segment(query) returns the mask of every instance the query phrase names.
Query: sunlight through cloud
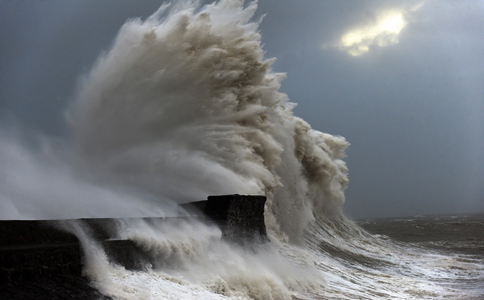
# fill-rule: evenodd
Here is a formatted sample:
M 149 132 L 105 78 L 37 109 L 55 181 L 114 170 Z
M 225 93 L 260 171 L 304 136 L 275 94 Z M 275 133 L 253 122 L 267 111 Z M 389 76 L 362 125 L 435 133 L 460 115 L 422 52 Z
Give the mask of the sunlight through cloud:
M 371 21 L 351 28 L 335 43 L 329 47 L 334 47 L 342 51 L 346 52 L 352 56 L 359 56 L 368 52 L 373 47 L 384 47 L 396 44 L 399 42 L 399 35 L 408 23 L 407 19 L 410 13 L 414 12 L 420 8 L 423 4 L 423 2 L 410 8 L 396 8 L 388 10 L 384 10 L 376 13 L 374 18 L 371 18 Z
M 379 46 L 383 47 L 398 43 L 398 36 L 407 23 L 404 17 L 404 11 L 392 11 L 390 12 L 385 12 L 378 17 L 375 23 L 368 26 L 356 28 L 351 30 L 342 37 L 339 44 L 339 48 L 353 56 L 359 56 L 369 51 L 371 46 Z

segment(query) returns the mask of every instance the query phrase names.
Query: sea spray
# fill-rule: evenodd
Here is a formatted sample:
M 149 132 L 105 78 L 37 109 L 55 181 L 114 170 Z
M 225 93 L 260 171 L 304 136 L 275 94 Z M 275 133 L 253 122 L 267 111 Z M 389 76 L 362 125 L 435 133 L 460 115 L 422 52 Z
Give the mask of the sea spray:
M 137 220 L 125 220 L 122 227 L 118 228 L 121 234 L 128 233 L 124 238 L 128 238 L 150 253 L 154 259 L 152 265 L 152 275 L 161 272 L 194 283 L 207 287 L 211 291 L 227 296 L 257 299 L 290 299 L 293 293 L 300 293 L 320 289 L 324 284 L 324 279 L 314 266 L 314 261 L 307 258 L 290 259 L 276 247 L 272 244 L 255 244 L 243 246 L 223 240 L 219 229 L 193 220 L 183 220 L 154 220 L 147 222 Z M 135 221 L 135 227 L 130 223 Z M 130 228 L 125 230 L 120 228 Z
M 302 256 L 289 247 L 283 254 L 281 249 L 269 243 L 253 244 L 248 247 L 230 243 L 222 238 L 220 229 L 212 225 L 206 224 L 194 219 L 179 218 L 151 219 L 118 219 L 112 224 L 101 231 L 111 236 L 111 242 L 120 239 L 133 241 L 146 254 L 137 258 L 136 269 L 127 269 L 116 260 L 107 255 L 100 243 L 96 239 L 93 229 L 89 223 L 78 220 L 57 221 L 58 227 L 77 236 L 83 251 L 83 275 L 92 280 L 92 285 L 105 295 L 121 299 L 148 299 L 159 296 L 163 299 L 176 299 L 176 297 L 188 297 L 188 299 L 225 299 L 229 297 L 233 299 L 291 299 L 292 295 L 305 293 L 309 291 L 316 291 L 324 286 L 324 279 L 314 266 L 314 261 L 307 254 Z M 293 252 L 293 258 L 287 255 Z
M 169 199 L 179 203 L 195 199 L 202 199 L 211 194 L 242 193 L 267 195 L 266 222 L 270 237 L 282 241 L 298 241 L 307 223 L 323 211 L 338 212 L 344 201 L 343 191 L 347 182 L 345 163 L 341 159 L 347 143 L 344 139 L 317 132 L 301 119 L 294 117 L 292 111 L 293 105 L 286 96 L 278 91 L 283 74 L 272 73 L 270 67 L 273 60 L 264 58 L 256 22 L 249 21 L 257 8 L 255 2 L 244 8 L 240 1 L 223 1 L 201 8 L 186 6 L 164 6 L 155 14 L 144 21 L 136 19 L 124 24 L 109 51 L 102 55 L 84 79 L 70 113 L 70 120 L 76 150 L 88 166 L 87 170 L 101 181 L 116 182 L 150 192 L 163 199 Z
M 155 204 L 149 199 L 153 197 L 147 193 L 135 192 L 127 187 L 104 184 L 91 180 L 76 169 L 75 165 L 83 165 L 73 156 L 68 142 L 43 135 L 33 131 L 27 131 L 15 124 L 9 124 L 0 129 L 0 219 L 28 220 L 64 219 L 86 217 L 129 217 L 168 216 L 176 214 L 176 207 L 167 202 Z M 157 197 L 158 202 L 162 201 Z
M 56 221 L 55 225 L 60 229 L 73 234 L 78 238 L 83 254 L 83 276 L 87 277 L 92 281 L 92 285 L 102 293 L 109 293 L 109 290 L 113 289 L 113 283 L 112 279 L 114 274 L 122 272 L 123 268 L 114 264 L 110 263 L 107 255 L 102 247 L 93 237 L 89 227 L 88 227 L 79 220 L 65 220 L 61 221 Z

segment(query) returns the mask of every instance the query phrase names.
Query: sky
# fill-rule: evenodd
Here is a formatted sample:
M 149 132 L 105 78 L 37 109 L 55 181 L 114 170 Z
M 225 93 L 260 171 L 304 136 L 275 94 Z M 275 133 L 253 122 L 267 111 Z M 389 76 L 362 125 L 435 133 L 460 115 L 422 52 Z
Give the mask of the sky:
M 260 26 L 266 57 L 277 57 L 273 70 L 288 73 L 280 88 L 297 106 L 294 112 L 317 130 L 344 137 L 352 144 L 347 151 L 350 183 L 346 193 L 345 213 L 354 218 L 406 216 L 427 214 L 484 212 L 484 0 L 357 1 L 305 0 L 298 1 L 276 0 L 261 0 L 256 17 L 265 15 Z M 75 1 L 45 0 L 41 1 L 0 1 L 0 126 L 13 121 L 52 137 L 66 135 L 64 112 L 73 95 L 80 76 L 88 71 L 101 52 L 109 48 L 118 30 L 127 19 L 138 17 L 145 18 L 154 13 L 163 1 Z

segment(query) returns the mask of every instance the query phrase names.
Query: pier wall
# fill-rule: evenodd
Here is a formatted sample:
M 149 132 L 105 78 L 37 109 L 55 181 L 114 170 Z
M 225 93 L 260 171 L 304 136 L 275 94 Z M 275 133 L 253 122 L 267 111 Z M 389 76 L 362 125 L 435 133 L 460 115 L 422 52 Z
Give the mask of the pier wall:
M 40 279 L 44 280 L 61 276 L 81 276 L 83 261 L 83 255 L 79 241 L 75 235 L 62 230 L 60 224 L 66 220 L 59 221 L 51 220 L 45 221 L 38 220 L 34 221 L 0 221 L 0 287 L 11 287 L 21 283 L 35 281 Z M 210 196 L 207 200 L 190 203 L 180 206 L 198 219 L 217 224 L 222 230 L 224 237 L 234 241 L 249 242 L 253 237 L 260 238 L 265 238 L 264 212 L 265 196 L 228 195 L 224 196 Z M 102 245 L 109 257 L 114 261 L 123 265 L 128 269 L 137 269 L 140 265 L 140 259 L 147 255 L 130 240 L 110 240 L 110 231 L 117 219 L 80 219 L 75 221 L 88 228 L 93 238 Z

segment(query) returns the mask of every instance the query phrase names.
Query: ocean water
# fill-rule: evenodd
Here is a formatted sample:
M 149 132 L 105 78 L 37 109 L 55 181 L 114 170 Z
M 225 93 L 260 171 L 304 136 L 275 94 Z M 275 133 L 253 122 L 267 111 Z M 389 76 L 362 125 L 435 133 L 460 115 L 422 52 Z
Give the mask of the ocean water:
M 258 29 L 259 20 L 252 20 L 257 4 L 244 5 L 243 1 L 222 1 L 203 7 L 193 2 L 185 1 L 163 6 L 146 20 L 135 19 L 127 21 L 120 30 L 110 49 L 101 55 L 90 71 L 82 79 L 66 116 L 72 134 L 68 155 L 64 153 L 62 161 L 52 158 L 47 170 L 43 160 L 34 157 L 30 175 L 38 181 L 58 182 L 62 189 L 51 188 L 48 193 L 66 192 L 58 194 L 44 194 L 40 187 L 19 195 L 16 191 L 27 185 L 6 182 L 14 197 L 9 194 L 1 195 L 5 203 L 32 192 L 35 197 L 48 199 L 75 197 L 63 210 L 74 207 L 91 209 L 90 216 L 120 216 L 123 207 L 125 216 L 177 216 L 177 204 L 203 199 L 209 195 L 234 194 L 266 195 L 267 199 L 264 216 L 270 242 L 241 245 L 224 240 L 219 228 L 192 220 L 173 223 L 162 220 L 148 223 L 138 220 L 121 219 L 112 231 L 112 239 L 131 239 L 153 258 L 142 263 L 139 270 L 130 270 L 111 261 L 108 254 L 90 236 L 89 232 L 77 223 L 69 223 L 65 228 L 79 236 L 84 252 L 84 274 L 101 293 L 115 299 L 477 299 L 483 298 L 484 264 L 482 258 L 482 237 L 476 236 L 476 244 L 466 240 L 453 243 L 453 238 L 432 240 L 433 234 L 427 234 L 420 240 L 398 241 L 407 224 L 422 226 L 418 218 L 388 221 L 398 234 L 386 234 L 377 223 L 362 223 L 373 235 L 343 215 L 344 190 L 348 182 L 344 151 L 349 144 L 344 138 L 313 130 L 307 122 L 293 115 L 294 104 L 278 90 L 285 75 L 271 71 L 272 58 L 265 58 Z M 14 143 L 3 143 L 0 154 L 13 164 L 31 156 L 20 151 Z M 113 203 L 109 212 L 96 210 L 96 199 L 109 199 Z M 474 223 L 482 225 L 482 218 L 475 221 L 463 220 L 462 224 Z M 424 219 L 423 224 L 441 224 L 437 221 Z M 459 251 L 472 246 L 477 253 Z M 44 212 L 54 212 L 58 207 L 51 205 Z
M 113 233 L 112 239 L 130 239 L 148 254 L 136 270 L 128 270 L 121 265 L 112 262 L 102 248 L 76 223 L 67 223 L 65 228 L 78 236 L 82 243 L 85 255 L 84 274 L 101 293 L 114 299 L 484 299 L 484 215 L 466 215 L 462 216 L 418 216 L 410 218 L 382 219 L 354 223 L 342 217 L 336 218 L 328 216 L 310 223 L 304 233 L 304 242 L 298 245 L 276 241 L 266 242 L 234 243 L 222 238 L 220 230 L 216 227 L 201 223 L 195 219 L 152 219 L 149 223 L 139 219 L 120 219 Z
M 484 280 L 482 270 L 482 262 L 484 262 L 484 214 L 470 214 L 468 215 L 452 215 L 418 216 L 403 218 L 390 218 L 359 222 L 359 225 L 379 238 L 388 239 L 393 243 L 397 243 L 404 247 L 424 253 L 431 253 L 443 256 L 439 263 L 443 271 L 451 273 L 439 279 L 439 284 L 461 290 L 462 295 L 456 296 L 457 299 L 484 299 Z M 461 264 L 451 265 L 446 265 L 447 256 Z M 472 263 L 477 263 L 477 268 L 472 267 Z

